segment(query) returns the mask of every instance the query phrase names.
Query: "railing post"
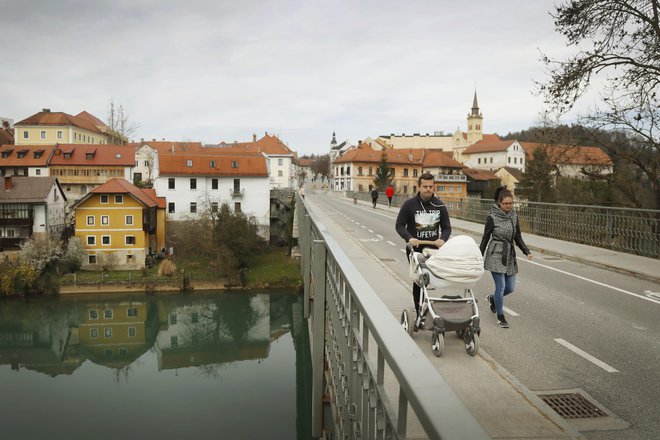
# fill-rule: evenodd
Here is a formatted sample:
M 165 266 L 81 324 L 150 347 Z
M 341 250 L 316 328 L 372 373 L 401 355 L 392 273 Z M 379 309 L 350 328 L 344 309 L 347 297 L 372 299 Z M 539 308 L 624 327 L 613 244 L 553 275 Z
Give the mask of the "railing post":
M 325 310 L 326 288 L 326 249 L 324 240 L 314 240 L 312 246 L 312 250 L 314 257 L 314 263 L 312 269 L 313 292 L 312 333 L 312 437 L 321 437 L 323 430 L 323 396 L 325 340 Z

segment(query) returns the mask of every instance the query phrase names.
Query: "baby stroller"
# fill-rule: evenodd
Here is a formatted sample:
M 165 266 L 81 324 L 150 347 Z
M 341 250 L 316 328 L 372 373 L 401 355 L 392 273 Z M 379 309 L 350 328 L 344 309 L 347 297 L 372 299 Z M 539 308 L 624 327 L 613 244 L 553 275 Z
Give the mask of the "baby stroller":
M 483 276 L 483 260 L 479 247 L 471 237 L 463 235 L 451 238 L 439 249 L 425 249 L 421 252 L 410 252 L 409 275 L 413 282 L 420 286 L 419 316 L 415 317 L 415 310 L 411 308 L 404 309 L 401 314 L 401 324 L 405 331 L 411 336 L 420 329 L 432 331 L 432 351 L 435 356 L 440 356 L 444 349 L 444 336 L 446 332 L 455 331 L 458 337 L 464 341 L 468 355 L 475 356 L 479 347 L 480 321 L 476 300 L 472 288 Z M 448 294 L 448 289 L 463 290 L 458 294 Z M 420 244 L 434 244 L 434 242 L 420 241 Z

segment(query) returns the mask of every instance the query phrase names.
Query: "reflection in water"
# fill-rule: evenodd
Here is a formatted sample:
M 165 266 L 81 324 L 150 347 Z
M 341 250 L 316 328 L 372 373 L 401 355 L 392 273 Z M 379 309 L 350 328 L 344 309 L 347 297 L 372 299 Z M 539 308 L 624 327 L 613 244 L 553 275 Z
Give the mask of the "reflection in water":
M 33 415 L 41 414 L 53 423 L 72 417 L 71 408 L 76 408 L 80 437 L 71 431 L 63 432 L 61 438 L 89 438 L 84 428 L 95 429 L 109 414 L 122 420 L 94 438 L 140 438 L 151 437 L 172 438 L 193 433 L 225 438 L 253 438 L 259 434 L 269 438 L 310 438 L 309 416 L 310 384 L 309 345 L 306 326 L 302 317 L 302 297 L 289 293 L 237 293 L 152 296 L 140 295 L 66 298 L 62 299 L 44 298 L 16 301 L 0 301 L 0 412 L 7 421 L 2 430 L 21 438 L 59 438 L 48 424 L 26 423 L 24 410 Z M 255 414 L 260 414 L 260 422 L 255 425 Z M 163 417 L 171 412 L 178 417 Z M 152 416 L 155 423 L 146 423 Z

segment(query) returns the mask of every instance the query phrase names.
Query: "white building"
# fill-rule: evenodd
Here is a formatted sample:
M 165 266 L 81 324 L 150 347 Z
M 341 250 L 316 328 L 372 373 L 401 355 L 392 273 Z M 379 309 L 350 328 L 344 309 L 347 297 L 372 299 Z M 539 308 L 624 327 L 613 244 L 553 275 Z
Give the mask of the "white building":
M 498 137 L 495 141 L 489 138 L 478 142 L 466 148 L 463 152 L 463 163 L 470 168 L 478 169 L 482 169 L 494 171 L 504 167 L 509 167 L 525 171 L 525 151 L 522 145 L 516 140 L 500 140 Z

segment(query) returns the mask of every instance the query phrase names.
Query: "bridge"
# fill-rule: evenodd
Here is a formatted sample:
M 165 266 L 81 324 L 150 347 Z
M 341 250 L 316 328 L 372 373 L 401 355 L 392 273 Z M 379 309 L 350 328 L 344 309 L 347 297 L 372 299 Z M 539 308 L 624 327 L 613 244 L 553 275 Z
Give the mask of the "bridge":
M 590 427 L 614 431 L 630 428 L 630 423 L 605 409 L 609 416 L 591 425 L 569 422 L 554 404 L 549 404 L 543 393 L 531 391 L 483 348 L 475 358 L 467 356 L 459 339 L 447 336 L 445 352 L 440 359 L 431 354 L 429 333 L 420 331 L 412 339 L 400 328 L 399 317 L 402 309 L 411 305 L 410 284 L 406 278 L 400 239 L 390 238 L 349 217 L 352 211 L 360 209 L 369 217 L 381 216 L 392 234 L 396 209 L 381 208 L 370 212 L 370 204 L 362 202 L 356 207 L 340 194 L 314 194 L 308 190 L 306 200 L 296 199 L 296 217 L 305 290 L 304 314 L 309 323 L 313 373 L 312 394 L 312 424 L 314 437 L 357 439 L 447 439 L 528 438 L 561 439 L 586 438 L 581 432 Z M 524 238 L 535 254 L 572 260 L 636 276 L 657 287 L 659 282 L 660 266 L 657 259 L 626 254 L 539 236 L 525 234 Z M 483 225 L 452 218 L 453 234 L 464 233 L 481 236 Z M 494 326 L 483 326 L 483 340 L 499 337 Z M 490 319 L 488 308 L 481 303 L 482 320 Z M 359 234 L 365 230 L 373 233 L 363 237 Z M 487 292 L 477 292 L 482 299 Z M 660 300 L 655 300 L 653 307 L 660 305 Z

